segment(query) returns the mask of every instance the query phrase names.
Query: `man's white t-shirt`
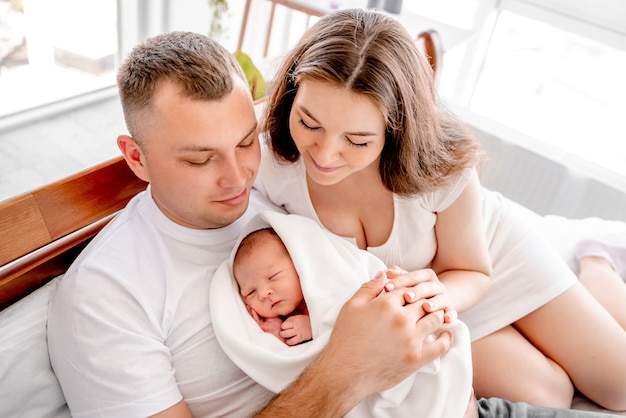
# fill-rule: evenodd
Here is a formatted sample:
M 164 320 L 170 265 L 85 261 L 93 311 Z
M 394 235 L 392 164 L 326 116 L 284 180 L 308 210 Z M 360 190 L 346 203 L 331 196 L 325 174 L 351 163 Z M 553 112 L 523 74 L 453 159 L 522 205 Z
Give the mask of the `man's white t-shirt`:
M 121 417 L 148 416 L 166 409 L 184 398 L 194 417 L 227 416 L 248 416 L 269 402 L 272 394 L 254 382 L 230 361 L 216 340 L 211 319 L 209 301 L 210 282 L 217 266 L 227 258 L 242 228 L 253 215 L 261 210 L 277 210 L 253 190 L 250 205 L 245 215 L 230 226 L 215 230 L 197 230 L 181 226 L 168 219 L 153 202 L 149 189 L 133 198 L 122 212 L 97 235 L 66 273 L 50 303 L 48 325 L 48 338 L 51 361 L 73 416 L 79 417 L 106 416 Z

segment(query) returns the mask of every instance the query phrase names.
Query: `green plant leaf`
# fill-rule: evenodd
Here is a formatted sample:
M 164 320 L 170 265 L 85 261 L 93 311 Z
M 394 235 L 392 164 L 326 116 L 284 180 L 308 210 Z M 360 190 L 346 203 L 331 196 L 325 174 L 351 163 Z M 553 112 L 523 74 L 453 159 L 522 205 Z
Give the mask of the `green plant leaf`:
M 239 50 L 238 50 L 233 53 L 243 70 L 246 76 L 254 100 L 264 97 L 266 93 L 266 83 L 261 73 L 255 65 L 249 55 L 246 54 Z

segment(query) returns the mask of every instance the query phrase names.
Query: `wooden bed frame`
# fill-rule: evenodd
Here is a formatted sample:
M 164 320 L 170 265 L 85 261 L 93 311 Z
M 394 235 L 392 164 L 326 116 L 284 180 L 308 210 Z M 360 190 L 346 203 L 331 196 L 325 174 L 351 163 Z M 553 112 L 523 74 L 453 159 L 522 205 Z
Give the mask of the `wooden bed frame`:
M 7 200 L 0 203 L 0 311 L 41 286 L 56 276 L 65 272 L 71 263 L 92 237 L 136 194 L 146 188 L 146 183 L 136 177 L 121 156 L 33 191 Z
M 96 235 L 133 196 L 146 188 L 146 183 L 137 178 L 121 156 L 69 177 L 16 197 L 0 202 L 0 311 L 32 292 L 65 271 L 91 238 Z M 417 35 L 416 43 L 427 55 L 437 80 L 442 65 L 443 47 L 439 34 L 434 30 L 427 30 Z M 257 113 L 262 106 L 264 98 L 255 102 Z

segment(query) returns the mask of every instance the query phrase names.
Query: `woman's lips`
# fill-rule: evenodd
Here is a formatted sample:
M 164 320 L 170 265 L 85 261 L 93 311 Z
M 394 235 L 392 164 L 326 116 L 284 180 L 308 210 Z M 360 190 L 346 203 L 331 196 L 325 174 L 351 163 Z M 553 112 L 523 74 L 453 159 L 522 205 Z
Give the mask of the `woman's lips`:
M 312 156 L 310 158 L 315 168 L 319 171 L 323 173 L 331 173 L 336 171 L 340 169 L 341 167 L 342 166 L 332 167 L 325 167 L 318 164 Z

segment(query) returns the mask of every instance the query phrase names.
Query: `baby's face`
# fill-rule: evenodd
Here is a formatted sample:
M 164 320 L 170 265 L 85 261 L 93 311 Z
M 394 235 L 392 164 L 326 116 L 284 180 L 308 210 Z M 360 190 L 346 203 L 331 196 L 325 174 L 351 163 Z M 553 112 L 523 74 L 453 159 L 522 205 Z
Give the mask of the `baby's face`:
M 255 246 L 237 257 L 233 266 L 234 274 L 240 289 L 241 296 L 244 302 L 257 312 L 261 316 L 267 318 L 287 315 L 293 312 L 301 303 L 303 296 L 297 272 L 287 251 L 281 240 L 277 237 L 260 231 L 266 235 L 255 242 Z

